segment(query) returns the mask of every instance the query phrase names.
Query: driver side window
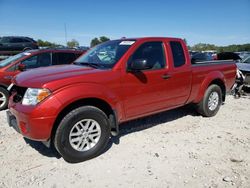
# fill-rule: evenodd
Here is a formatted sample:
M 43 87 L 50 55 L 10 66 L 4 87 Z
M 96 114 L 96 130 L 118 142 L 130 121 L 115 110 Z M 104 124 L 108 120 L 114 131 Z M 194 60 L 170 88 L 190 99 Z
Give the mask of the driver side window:
M 21 62 L 21 63 L 25 65 L 26 69 L 37 68 L 38 66 L 38 56 L 33 56 L 29 58 Z
M 138 59 L 145 60 L 147 61 L 149 65 L 152 65 L 149 67 L 152 67 L 151 70 L 161 69 L 165 67 L 166 61 L 165 63 L 165 58 L 163 44 L 162 42 L 147 42 L 143 44 L 135 51 L 130 60 L 130 62 L 138 60 Z
M 41 53 L 43 54 L 36 55 L 29 58 L 21 62 L 21 63 L 25 65 L 26 69 L 30 69 L 34 68 L 43 67 L 50 66 L 51 64 L 51 54 L 49 53 Z

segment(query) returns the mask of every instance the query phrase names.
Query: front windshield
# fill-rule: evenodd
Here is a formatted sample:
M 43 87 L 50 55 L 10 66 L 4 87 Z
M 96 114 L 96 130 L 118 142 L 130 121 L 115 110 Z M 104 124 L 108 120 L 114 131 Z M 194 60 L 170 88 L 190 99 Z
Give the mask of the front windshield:
M 135 42 L 135 40 L 115 40 L 113 41 L 109 41 L 96 46 L 91 49 L 86 53 L 75 61 L 75 64 L 79 64 L 93 66 L 93 65 L 97 68 L 112 68 L 120 59 Z
M 15 55 L 1 61 L 0 62 L 0 67 L 4 67 L 19 59 L 20 58 L 24 57 L 25 56 L 30 55 L 27 53 L 20 53 L 16 55 Z

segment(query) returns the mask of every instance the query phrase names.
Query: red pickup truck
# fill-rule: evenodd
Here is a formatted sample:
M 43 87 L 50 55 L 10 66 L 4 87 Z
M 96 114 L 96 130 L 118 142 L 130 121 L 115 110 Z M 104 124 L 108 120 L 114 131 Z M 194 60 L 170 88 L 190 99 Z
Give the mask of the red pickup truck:
M 207 117 L 214 116 L 218 111 L 223 101 L 225 101 L 226 93 L 234 83 L 236 75 L 236 64 L 232 61 L 205 62 L 192 65 L 190 61 L 188 50 L 183 40 L 175 38 L 137 38 L 135 39 L 124 39 L 109 41 L 96 46 L 77 59 L 72 65 L 60 65 L 48 68 L 41 68 L 21 73 L 14 78 L 9 90 L 12 94 L 9 103 L 9 111 L 7 111 L 8 123 L 24 136 L 30 139 L 44 142 L 48 146 L 52 144 L 67 162 L 80 162 L 94 157 L 101 154 L 108 142 L 111 135 L 117 135 L 119 131 L 119 123 L 182 106 L 191 103 L 195 104 L 199 113 Z

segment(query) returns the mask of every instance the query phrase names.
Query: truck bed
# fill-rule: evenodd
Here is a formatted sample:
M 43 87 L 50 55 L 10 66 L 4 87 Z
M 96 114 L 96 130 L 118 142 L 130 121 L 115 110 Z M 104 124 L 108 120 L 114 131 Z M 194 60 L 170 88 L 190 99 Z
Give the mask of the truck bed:
M 192 89 L 189 100 L 188 101 L 198 102 L 201 97 L 201 93 L 204 93 L 204 91 L 200 91 L 201 88 L 206 88 L 208 83 L 207 80 L 208 80 L 216 75 L 220 77 L 223 81 L 225 86 L 225 92 L 229 91 L 233 85 L 235 81 L 235 68 L 236 66 L 234 61 L 232 60 L 218 60 L 220 61 L 215 61 L 197 62 L 196 64 L 192 64 L 191 68 L 192 70 Z

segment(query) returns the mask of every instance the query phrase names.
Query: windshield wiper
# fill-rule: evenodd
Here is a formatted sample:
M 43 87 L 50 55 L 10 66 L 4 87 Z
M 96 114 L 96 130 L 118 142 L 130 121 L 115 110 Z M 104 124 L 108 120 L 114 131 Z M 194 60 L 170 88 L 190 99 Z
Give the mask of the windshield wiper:
M 96 63 L 82 62 L 75 62 L 72 64 L 81 65 L 88 66 L 94 68 L 100 68 L 101 65 Z

